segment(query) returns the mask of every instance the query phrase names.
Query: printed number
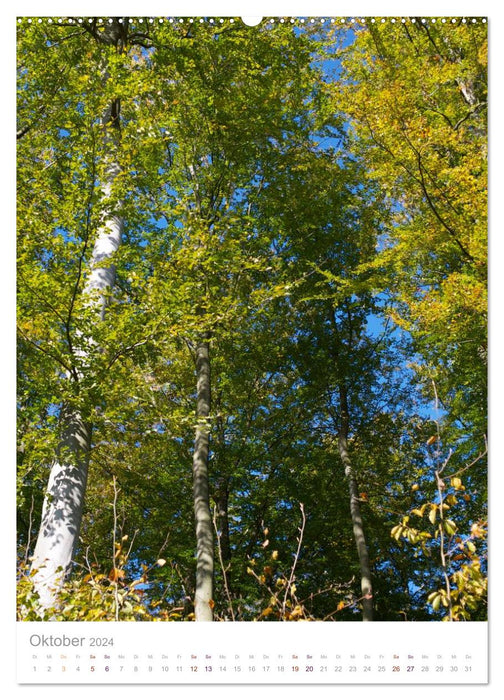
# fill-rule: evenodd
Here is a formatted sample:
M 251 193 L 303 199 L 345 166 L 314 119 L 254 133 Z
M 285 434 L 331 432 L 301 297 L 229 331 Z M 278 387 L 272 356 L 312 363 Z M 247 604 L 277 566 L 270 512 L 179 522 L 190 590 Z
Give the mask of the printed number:
M 305 671 L 306 672 L 313 672 L 313 666 L 306 666 Z
M 334 669 L 335 672 L 342 672 L 342 666 L 335 666 Z
M 436 666 L 436 672 L 441 672 L 445 669 L 444 668 L 443 666 Z
M 191 672 L 196 672 L 198 671 L 198 667 L 196 666 L 191 666 L 190 668 Z
M 386 670 L 385 666 L 378 666 L 378 672 L 385 672 Z
M 422 672 L 429 672 L 429 666 L 422 666 L 421 669 Z
M 357 672 L 357 667 L 355 666 L 349 666 L 349 671 L 352 672 Z
M 292 671 L 294 672 L 298 672 L 299 670 L 299 666 L 292 666 Z
M 458 672 L 458 666 L 451 666 L 450 668 L 450 672 Z
M 98 646 L 113 646 L 114 642 L 113 638 L 95 638 L 91 637 L 89 641 L 90 641 L 90 645 L 91 647 Z
M 400 670 L 400 666 L 393 666 L 392 669 L 393 672 L 399 672 Z
M 407 666 L 407 672 L 413 672 L 414 670 L 414 666 Z

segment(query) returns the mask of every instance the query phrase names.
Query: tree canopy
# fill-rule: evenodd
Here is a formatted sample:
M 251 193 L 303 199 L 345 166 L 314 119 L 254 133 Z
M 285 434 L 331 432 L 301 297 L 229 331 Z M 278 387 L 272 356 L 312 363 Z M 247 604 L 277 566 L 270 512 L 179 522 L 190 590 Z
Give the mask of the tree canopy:
M 486 205 L 486 23 L 402 20 L 347 23 L 268 22 L 251 29 L 237 19 L 186 18 L 173 22 L 144 18 L 22 20 L 18 26 L 18 268 L 18 619 L 99 620 L 486 620 L 487 525 L 486 436 Z

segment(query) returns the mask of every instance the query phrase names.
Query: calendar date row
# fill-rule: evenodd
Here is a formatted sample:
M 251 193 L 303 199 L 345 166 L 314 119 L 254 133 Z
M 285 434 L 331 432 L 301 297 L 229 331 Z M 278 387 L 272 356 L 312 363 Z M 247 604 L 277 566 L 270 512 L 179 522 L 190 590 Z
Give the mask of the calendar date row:
M 89 665 L 33 665 L 32 672 L 39 673 L 64 672 L 91 673 L 101 672 L 110 673 L 151 673 L 155 672 L 168 673 L 247 673 L 333 673 L 337 674 L 354 673 L 443 673 L 472 673 L 472 666 L 466 665 L 381 665 L 334 665 L 235 665 L 218 666 L 208 665 L 192 665 L 188 666 L 180 665 L 171 666 L 165 665 L 158 666 L 152 665 L 145 666 L 137 665 L 107 665 L 103 666 L 94 664 Z

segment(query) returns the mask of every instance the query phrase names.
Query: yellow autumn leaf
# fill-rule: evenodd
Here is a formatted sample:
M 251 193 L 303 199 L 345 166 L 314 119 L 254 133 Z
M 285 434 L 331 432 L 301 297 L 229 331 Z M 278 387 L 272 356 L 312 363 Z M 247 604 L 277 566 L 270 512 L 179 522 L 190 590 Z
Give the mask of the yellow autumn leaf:
M 113 567 L 109 573 L 108 575 L 108 579 L 113 582 L 115 582 L 125 577 L 125 573 L 124 570 Z
M 453 487 L 457 490 L 461 490 L 462 488 L 462 482 L 460 478 L 458 477 L 452 477 L 450 482 L 452 487 Z

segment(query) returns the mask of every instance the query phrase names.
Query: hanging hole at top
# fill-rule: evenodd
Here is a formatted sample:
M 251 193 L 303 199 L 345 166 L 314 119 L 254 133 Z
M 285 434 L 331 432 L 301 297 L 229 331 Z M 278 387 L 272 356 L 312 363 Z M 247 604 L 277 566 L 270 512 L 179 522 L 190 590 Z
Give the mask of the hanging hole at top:
M 244 24 L 248 26 L 257 26 L 261 22 L 263 18 L 261 17 L 254 17 L 246 16 L 248 17 L 243 17 L 241 18 Z

